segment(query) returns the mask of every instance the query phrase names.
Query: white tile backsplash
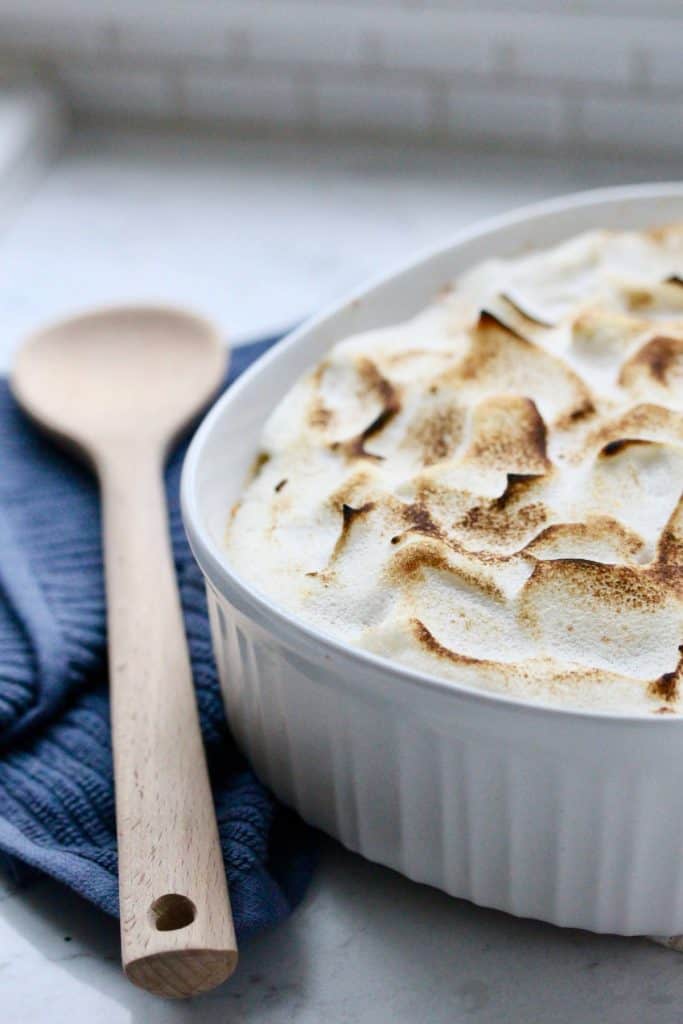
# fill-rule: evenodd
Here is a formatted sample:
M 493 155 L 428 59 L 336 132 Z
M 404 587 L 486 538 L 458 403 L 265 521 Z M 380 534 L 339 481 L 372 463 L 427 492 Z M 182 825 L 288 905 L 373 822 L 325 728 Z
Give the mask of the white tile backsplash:
M 488 91 L 473 91 L 460 86 L 452 86 L 448 92 L 447 111 L 447 132 L 450 137 L 459 142 L 471 139 L 477 141 L 511 141 L 515 144 L 546 144 L 554 147 L 563 139 L 564 103 L 562 98 L 552 95 L 522 94 L 510 92 L 502 88 Z
M 587 97 L 583 102 L 579 116 L 579 127 L 582 139 L 595 148 L 626 152 L 631 151 L 634 138 L 638 138 L 640 147 L 648 151 L 671 155 L 683 154 L 683 119 L 680 102 L 676 100 Z
M 419 136 L 429 135 L 432 131 L 430 93 L 426 87 L 419 85 L 394 84 L 390 85 L 374 82 L 340 82 L 336 84 L 322 80 L 316 84 L 314 92 L 317 103 L 319 123 L 334 129 L 341 127 L 348 129 L 356 127 L 362 130 L 403 130 Z
M 592 83 L 605 83 L 626 88 L 633 79 L 633 68 L 635 32 L 624 32 L 624 26 L 611 18 L 537 17 L 523 16 L 511 37 L 516 57 L 515 68 L 522 76 L 543 81 L 545 92 L 548 83 L 569 84 L 579 87 Z
M 59 67 L 58 79 L 68 100 L 75 109 L 88 113 L 99 113 L 120 115 L 161 117 L 168 116 L 173 112 L 174 96 L 173 82 L 167 73 L 161 69 L 105 68 L 95 65 L 72 64 Z
M 226 56 L 228 49 L 228 30 L 222 26 L 206 25 L 186 14 L 182 18 L 169 12 L 160 18 L 157 12 L 143 12 L 136 21 L 112 23 L 111 51 L 143 60 L 170 59 L 186 61 L 190 49 L 192 62 L 208 59 L 220 59 Z
M 456 18 L 440 12 L 425 15 L 420 9 L 413 12 L 395 12 L 383 21 L 377 35 L 378 61 L 381 67 L 412 70 L 416 72 L 445 74 L 470 73 L 483 76 L 493 71 L 495 66 L 495 47 L 500 38 L 492 32 L 482 31 L 481 20 Z
M 243 122 L 259 125 L 293 125 L 303 120 L 303 111 L 296 85 L 291 77 L 275 73 L 264 73 L 256 75 L 252 73 L 226 70 L 224 74 L 218 75 L 199 71 L 187 73 L 182 80 L 181 91 L 181 114 L 198 119 Z
M 368 50 L 368 24 L 342 9 L 326 10 L 324 3 L 313 9 L 304 5 L 282 3 L 282 11 L 272 11 L 253 21 L 249 26 L 237 19 L 235 23 L 248 33 L 251 57 L 256 61 L 309 65 L 327 64 L 345 67 L 364 63 Z
M 314 127 L 318 131 L 370 131 L 381 137 L 484 139 L 548 149 L 564 147 L 680 152 L 675 112 L 683 97 L 683 2 L 679 0 L 418 0 L 179 0 L 99 0 L 50 0 L 0 0 L 0 59 L 55 71 L 76 111 L 256 122 L 260 125 Z
M 651 87 L 653 92 L 677 91 L 680 98 L 683 93 L 683 23 L 677 34 L 664 34 L 655 42 L 651 39 L 648 46 L 644 41 L 640 47 L 644 63 L 646 80 Z
M 94 53 L 106 47 L 111 25 L 105 17 L 86 19 L 66 16 L 50 9 L 44 9 L 38 17 L 29 10 L 23 11 L 20 5 L 14 10 L 6 9 L 4 1 L 0 5 L 0 48 L 4 51 L 33 54 L 63 52 L 75 52 L 85 55 Z

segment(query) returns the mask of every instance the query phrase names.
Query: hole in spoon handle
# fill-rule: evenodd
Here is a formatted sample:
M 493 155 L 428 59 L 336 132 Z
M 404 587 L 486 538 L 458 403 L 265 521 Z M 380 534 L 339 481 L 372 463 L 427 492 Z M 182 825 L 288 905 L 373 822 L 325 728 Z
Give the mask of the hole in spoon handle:
M 193 902 L 186 896 L 176 893 L 168 893 L 155 900 L 150 907 L 150 922 L 157 931 L 177 931 L 187 927 L 195 920 L 197 911 Z

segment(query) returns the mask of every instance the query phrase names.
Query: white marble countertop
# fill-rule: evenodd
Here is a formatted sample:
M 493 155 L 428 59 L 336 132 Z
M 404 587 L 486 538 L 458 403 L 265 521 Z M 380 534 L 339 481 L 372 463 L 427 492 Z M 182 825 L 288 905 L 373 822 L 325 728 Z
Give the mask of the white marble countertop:
M 460 154 L 420 150 L 151 136 L 89 130 L 78 134 L 63 159 L 4 227 L 0 237 L 0 358 L 6 360 L 17 339 L 46 319 L 102 302 L 158 299 L 191 305 L 215 318 L 227 334 L 236 340 L 284 326 L 477 218 L 539 198 L 584 187 L 677 177 L 676 165 L 524 157 L 498 153 Z M 188 1004 L 169 1004 L 132 989 L 119 972 L 117 924 L 47 879 L 22 890 L 0 889 L 0 1019 L 6 1024 L 214 1021 L 256 1024 L 348 1024 L 489 1022 L 583 1024 L 678 1023 L 683 1020 L 683 959 L 644 940 L 595 936 L 520 920 L 457 901 L 366 862 L 327 841 L 321 868 L 303 905 L 285 925 L 246 944 L 237 975 L 221 989 Z

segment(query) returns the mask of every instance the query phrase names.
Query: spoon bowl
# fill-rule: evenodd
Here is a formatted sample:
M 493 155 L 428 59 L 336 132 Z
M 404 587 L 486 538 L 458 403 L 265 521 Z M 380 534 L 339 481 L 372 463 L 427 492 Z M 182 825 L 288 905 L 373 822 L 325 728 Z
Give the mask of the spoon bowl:
M 225 351 L 216 332 L 207 321 L 184 311 L 160 307 L 129 307 L 96 311 L 65 320 L 34 334 L 20 349 L 11 378 L 15 395 L 30 416 L 58 438 L 75 445 L 93 462 L 112 442 L 148 440 L 168 447 L 216 390 L 225 366 Z

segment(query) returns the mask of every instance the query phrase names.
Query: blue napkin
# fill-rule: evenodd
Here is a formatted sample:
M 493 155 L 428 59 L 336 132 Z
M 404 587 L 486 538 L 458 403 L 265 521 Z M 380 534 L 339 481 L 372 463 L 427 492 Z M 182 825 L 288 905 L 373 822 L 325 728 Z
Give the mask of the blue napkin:
M 19 411 L 5 380 L 0 380 L 0 859 L 17 877 L 34 868 L 60 880 L 110 914 L 118 914 L 116 843 L 106 667 L 106 626 L 98 496 L 94 478 L 40 436 Z M 168 468 L 167 483 L 173 548 L 237 934 L 239 938 L 284 918 L 302 897 L 313 870 L 316 854 L 315 834 L 276 802 L 258 780 L 234 745 L 226 723 L 213 660 L 202 578 L 184 537 L 177 490 L 185 444 L 174 455 Z M 227 385 L 277 339 L 271 338 L 235 350 Z

